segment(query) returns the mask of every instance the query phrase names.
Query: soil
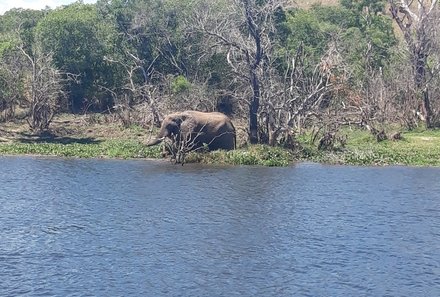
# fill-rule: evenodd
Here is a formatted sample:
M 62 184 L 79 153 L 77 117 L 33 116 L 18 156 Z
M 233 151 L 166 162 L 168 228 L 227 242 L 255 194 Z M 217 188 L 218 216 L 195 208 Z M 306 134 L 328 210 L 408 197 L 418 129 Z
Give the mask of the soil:
M 0 123 L 0 143 L 27 142 L 49 142 L 53 141 L 60 142 L 69 142 L 69 140 L 82 140 L 123 139 L 137 139 L 140 141 L 144 141 L 148 138 L 150 134 L 148 130 L 140 128 L 124 128 L 119 122 L 110 122 L 104 116 L 94 115 L 78 115 L 64 114 L 58 116 L 51 122 L 49 131 L 42 133 L 36 133 L 31 131 L 26 121 L 24 120 Z

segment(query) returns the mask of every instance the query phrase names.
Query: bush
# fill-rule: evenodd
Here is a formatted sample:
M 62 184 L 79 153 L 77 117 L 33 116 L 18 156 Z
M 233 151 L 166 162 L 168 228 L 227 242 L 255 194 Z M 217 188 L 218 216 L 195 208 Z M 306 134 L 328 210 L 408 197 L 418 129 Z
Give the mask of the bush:
M 171 85 L 172 92 L 175 94 L 179 94 L 185 92 L 189 90 L 191 86 L 190 82 L 182 75 L 179 75 L 172 80 Z

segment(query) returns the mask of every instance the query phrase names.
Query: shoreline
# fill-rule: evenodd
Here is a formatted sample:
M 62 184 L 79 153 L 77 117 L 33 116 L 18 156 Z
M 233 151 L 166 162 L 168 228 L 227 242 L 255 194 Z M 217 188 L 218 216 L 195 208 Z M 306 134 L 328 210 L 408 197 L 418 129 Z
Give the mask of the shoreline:
M 278 168 L 294 167 L 298 165 L 306 166 L 307 165 L 317 165 L 325 167 L 343 167 L 366 168 L 381 168 L 398 167 L 415 168 L 413 169 L 422 168 L 440 168 L 440 165 L 425 165 L 403 164 L 351 164 L 333 163 L 319 162 L 305 159 L 299 160 L 295 160 L 284 166 L 269 166 L 258 164 L 253 165 L 239 164 L 217 163 L 190 162 L 182 164 L 177 164 L 171 163 L 169 159 L 163 158 L 159 159 L 151 158 L 134 158 L 100 157 L 88 157 L 62 156 L 52 155 L 30 154 L 0 154 L 0 158 L 31 158 L 52 159 L 75 160 L 80 160 L 113 161 L 142 161 L 159 163 L 164 164 L 169 164 L 173 166 L 205 166 L 214 167 L 218 166 L 223 167 L 246 166 L 263 167 L 280 167 Z
M 318 150 L 317 143 L 311 143 L 309 133 L 296 136 L 297 145 L 293 150 L 265 145 L 255 145 L 245 146 L 242 137 L 238 137 L 239 148 L 231 151 L 214 151 L 206 153 L 189 153 L 186 157 L 186 163 L 197 163 L 221 165 L 251 165 L 274 166 L 289 166 L 299 162 L 310 162 L 328 165 L 391 166 L 440 167 L 440 129 L 434 130 L 427 130 L 401 131 L 402 139 L 396 141 L 390 140 L 379 142 L 366 130 L 356 129 L 341 129 L 338 133 L 348 140 L 342 145 L 334 146 L 328 150 Z M 90 122 L 86 116 L 75 116 L 63 114 L 58 116 L 51 125 L 51 131 L 46 135 L 40 136 L 31 133 L 24 122 L 12 122 L 0 123 L 0 156 L 18 156 L 22 155 L 76 158 L 152 160 L 168 162 L 170 159 L 162 158 L 160 145 L 147 148 L 144 144 L 155 132 L 136 125 L 124 127 L 117 122 L 108 122 L 101 120 Z
M 209 165 L 249 165 L 282 167 L 293 166 L 298 163 L 311 163 L 336 166 L 385 167 L 392 166 L 419 167 L 440 167 L 440 154 L 426 152 L 425 150 L 415 151 L 384 151 L 382 146 L 365 147 L 360 150 L 351 148 L 335 151 L 324 151 L 312 150 L 295 152 L 279 147 L 271 147 L 263 145 L 256 145 L 231 151 L 216 151 L 205 153 L 189 153 L 186 159 L 186 163 L 191 164 L 197 163 Z M 97 144 L 70 144 L 43 142 L 37 142 L 21 143 L 17 142 L 7 143 L 0 143 L 0 157 L 17 157 L 24 156 L 74 159 L 131 160 L 137 160 L 161 162 L 170 162 L 170 158 L 162 158 L 160 146 L 149 148 L 136 141 L 123 139 L 112 139 L 108 140 L 102 140 Z

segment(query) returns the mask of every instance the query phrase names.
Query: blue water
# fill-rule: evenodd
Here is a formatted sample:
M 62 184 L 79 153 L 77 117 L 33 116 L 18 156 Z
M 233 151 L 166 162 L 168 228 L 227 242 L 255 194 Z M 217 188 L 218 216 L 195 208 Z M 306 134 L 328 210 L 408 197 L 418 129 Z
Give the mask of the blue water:
M 64 159 L 31 157 L 0 157 L 0 296 L 431 296 L 440 297 L 440 168 L 378 167 L 351 167 L 302 164 L 286 168 L 242 167 L 212 167 L 197 165 L 176 166 L 165 162 L 141 161 Z

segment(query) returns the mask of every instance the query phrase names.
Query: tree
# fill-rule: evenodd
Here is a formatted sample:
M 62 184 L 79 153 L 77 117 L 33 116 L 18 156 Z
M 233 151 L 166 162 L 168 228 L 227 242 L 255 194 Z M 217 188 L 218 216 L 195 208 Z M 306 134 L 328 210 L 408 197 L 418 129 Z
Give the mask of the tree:
M 386 85 L 383 81 L 389 79 L 389 71 L 388 67 L 395 54 L 397 42 L 392 25 L 392 21 L 385 13 L 385 0 L 342 0 L 340 6 L 331 7 L 316 5 L 309 10 L 294 10 L 289 14 L 285 25 L 290 33 L 283 42 L 284 48 L 289 52 L 295 51 L 299 44 L 304 44 L 304 50 L 307 55 L 305 62 L 310 72 L 326 53 L 335 53 L 329 56 L 337 59 L 330 63 L 334 68 L 330 70 L 331 82 L 336 91 L 326 94 L 327 102 L 329 97 L 335 102 L 339 103 L 338 114 L 349 113 L 347 117 L 367 127 L 366 121 L 370 124 L 372 118 L 381 121 L 385 117 L 378 117 L 376 111 L 389 112 L 388 108 L 384 109 L 384 89 Z M 351 115 L 355 109 L 356 119 Z M 380 85 L 383 89 L 377 89 Z
M 434 124 L 433 119 L 434 115 L 429 87 L 433 76 L 438 76 L 438 71 L 434 69 L 439 65 L 430 65 L 430 61 L 432 60 L 434 55 L 439 54 L 435 50 L 436 35 L 439 35 L 439 9 L 438 0 L 416 0 L 417 6 L 411 4 L 415 1 L 401 0 L 389 0 L 391 14 L 403 34 L 404 39 L 408 50 L 410 62 L 412 66 L 412 73 L 416 92 L 415 96 L 421 97 L 425 121 L 427 128 L 433 128 Z
M 200 6 L 201 10 L 195 16 L 198 27 L 208 38 L 208 42 L 227 51 L 226 58 L 233 72 L 239 81 L 246 82 L 251 93 L 247 101 L 248 115 L 249 139 L 250 143 L 259 143 L 258 135 L 259 129 L 258 118 L 262 89 L 261 77 L 269 68 L 267 56 L 272 54 L 274 47 L 274 41 L 276 29 L 276 17 L 285 5 L 285 1 L 234 0 L 231 4 L 227 2 L 209 2 Z
M 64 72 L 79 75 L 79 80 L 70 82 L 69 91 L 69 109 L 75 112 L 86 110 L 90 107 L 96 110 L 103 110 L 112 105 L 111 98 L 105 93 L 100 93 L 100 85 L 111 88 L 113 84 L 118 83 L 118 78 L 114 66 L 104 61 L 103 57 L 118 45 L 114 42 L 117 35 L 116 31 L 112 23 L 104 22 L 99 16 L 95 5 L 89 5 L 77 2 L 71 5 L 54 10 L 38 23 L 36 30 L 36 43 L 41 49 L 43 53 L 53 53 L 53 60 L 56 66 Z
M 35 42 L 34 37 L 34 30 L 38 23 L 43 17 L 50 12 L 47 10 L 42 10 L 20 9 L 22 8 L 16 9 L 15 8 L 6 12 L 4 15 L 0 16 L 0 40 L 18 41 L 24 46 L 26 50 L 30 50 Z
M 4 119 L 7 120 L 15 116 L 15 111 L 17 106 L 25 107 L 27 103 L 25 99 L 25 91 L 26 79 L 28 67 L 27 60 L 19 49 L 22 48 L 30 53 L 33 49 L 34 45 L 34 29 L 38 22 L 47 12 L 46 10 L 40 11 L 24 9 L 13 9 L 8 11 L 0 17 L 0 111 L 4 112 Z
M 118 68 L 121 84 L 112 89 L 106 89 L 114 98 L 118 98 L 117 106 L 128 112 L 133 105 L 140 104 L 147 106 L 151 113 L 154 124 L 159 124 L 161 111 L 168 108 L 179 109 L 204 109 L 212 112 L 215 101 L 208 94 L 213 93 L 220 86 L 222 81 L 228 79 L 218 75 L 225 63 L 218 63 L 218 59 L 204 54 L 205 46 L 202 41 L 201 34 L 193 30 L 188 18 L 197 6 L 198 1 L 152 0 L 116 1 L 97 1 L 98 11 L 106 21 L 115 25 L 121 33 L 118 37 L 118 47 L 112 52 L 105 56 L 105 60 Z
M 352 83 L 361 85 L 366 83 L 373 72 L 376 72 L 386 67 L 393 54 L 393 50 L 397 42 L 392 25 L 392 21 L 385 14 L 385 0 L 341 0 L 341 6 L 337 7 L 314 6 L 312 10 L 321 25 L 324 29 L 327 36 L 331 36 L 338 35 L 341 50 L 344 57 L 353 74 Z
M 28 122 L 29 126 L 32 130 L 40 133 L 48 130 L 50 124 L 59 106 L 59 100 L 63 92 L 63 81 L 61 72 L 53 66 L 52 58 L 50 54 L 44 54 L 38 51 L 29 54 L 21 46 L 20 50 L 28 61 L 29 69 L 30 67 L 29 76 L 30 84 L 28 94 L 29 109 Z
M 351 10 L 360 12 L 363 11 L 367 11 L 365 12 L 372 15 L 376 15 L 381 12 L 382 12 L 386 2 L 386 0 L 341 0 L 340 2 L 342 6 L 346 8 Z M 362 17 L 359 15 L 357 19 L 357 22 L 363 22 Z
M 32 130 L 39 133 L 48 130 L 53 117 L 58 110 L 61 96 L 64 95 L 63 89 L 65 79 L 62 78 L 62 73 L 54 64 L 51 51 L 43 52 L 41 46 L 36 43 L 35 32 L 39 22 L 48 14 L 48 10 L 37 11 L 33 10 L 15 9 L 9 11 L 0 17 L 0 85 L 4 86 L 0 92 L 0 101 L 3 109 L 8 109 L 12 112 L 16 105 L 27 109 L 27 122 Z
M 15 116 L 15 110 L 18 105 L 23 104 L 24 90 L 23 86 L 24 82 L 23 64 L 25 64 L 24 60 L 22 56 L 11 43 L 5 43 L 0 44 L 0 112 L 4 112 L 3 120 L 9 120 Z

